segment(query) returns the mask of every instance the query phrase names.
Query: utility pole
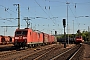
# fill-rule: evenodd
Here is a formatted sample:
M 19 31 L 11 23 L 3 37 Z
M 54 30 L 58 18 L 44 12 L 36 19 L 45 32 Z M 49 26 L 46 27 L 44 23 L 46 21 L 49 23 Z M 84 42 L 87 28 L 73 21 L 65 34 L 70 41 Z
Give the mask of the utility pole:
M 74 33 L 74 19 L 73 21 L 73 35 Z
M 30 20 L 32 20 L 27 17 L 26 17 L 22 20 L 25 20 L 27 25 L 27 29 L 29 27 L 30 23 L 29 19 Z
M 69 43 L 69 39 L 68 28 L 68 4 L 71 4 L 67 2 L 66 5 L 67 3 L 67 29 L 68 41 L 68 45 Z
M 74 39 L 74 19 L 73 21 L 73 41 Z
M 51 34 L 52 36 L 52 32 L 51 30 Z
M 20 29 L 20 5 L 18 4 L 12 4 L 18 6 L 18 29 Z
M 90 29 L 88 25 L 88 32 L 90 32 Z
M 32 22 L 31 24 L 31 30 L 32 28 Z

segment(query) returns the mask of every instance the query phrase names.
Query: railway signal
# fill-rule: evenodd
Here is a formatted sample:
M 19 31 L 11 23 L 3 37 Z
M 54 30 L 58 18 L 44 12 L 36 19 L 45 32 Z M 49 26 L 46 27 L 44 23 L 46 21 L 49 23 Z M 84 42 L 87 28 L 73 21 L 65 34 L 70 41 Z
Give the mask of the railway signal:
M 66 26 L 66 19 L 63 19 L 63 25 L 65 29 Z
M 66 35 L 65 31 L 66 23 L 66 19 L 63 19 L 63 23 L 64 31 L 64 40 L 65 40 L 64 44 L 64 48 L 66 48 Z
M 57 35 L 57 31 L 55 31 L 55 35 Z

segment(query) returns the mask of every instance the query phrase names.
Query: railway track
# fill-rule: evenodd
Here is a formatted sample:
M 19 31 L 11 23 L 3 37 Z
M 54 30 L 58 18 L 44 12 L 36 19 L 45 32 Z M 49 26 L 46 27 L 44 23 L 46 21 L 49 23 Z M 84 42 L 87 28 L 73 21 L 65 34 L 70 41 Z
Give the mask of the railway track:
M 50 59 L 50 56 L 53 57 L 57 55 L 58 54 L 60 54 L 57 52 L 63 53 L 60 51 L 65 51 L 69 49 L 70 48 L 66 48 L 66 49 L 62 47 L 64 46 L 57 45 L 59 46 L 55 46 L 51 48 L 47 49 L 45 49 L 36 53 L 30 54 L 24 57 L 20 58 L 20 60 L 43 60 L 41 59 L 45 60 L 43 59 L 48 60 Z
M 8 51 L 0 52 L 0 59 L 4 58 L 8 58 L 7 57 L 12 55 L 21 53 L 29 50 L 30 49 L 22 50 L 19 49 L 18 51 L 16 50 Z M 19 52 L 19 50 L 20 50 L 20 51 Z
M 55 46 L 41 50 L 37 52 L 35 52 L 31 54 L 25 56 L 19 59 L 22 60 L 28 60 L 26 59 L 32 60 L 37 59 L 35 58 L 39 56 L 40 58 L 41 55 L 45 55 L 47 53 L 51 52 L 53 50 L 64 47 L 62 46 Z
M 79 46 L 81 47 L 77 49 L 68 59 L 71 60 L 83 60 L 83 55 L 84 49 L 84 45 L 81 45 L 83 46 Z
M 17 51 L 15 50 L 3 52 L 0 52 L 0 59 L 4 60 L 8 60 L 6 59 L 11 60 L 43 60 L 41 59 L 46 60 L 75 60 L 73 59 L 77 58 L 78 51 L 79 53 L 83 52 L 80 50 L 83 48 L 82 45 L 75 45 L 71 47 L 67 48 L 63 48 L 63 45 L 57 44 L 53 45 L 43 46 L 35 48 L 30 48 L 23 50 Z
M 77 46 L 70 48 L 62 48 L 59 46 L 55 47 L 45 50 L 32 54 L 26 56 L 22 58 L 19 59 L 21 60 L 72 60 L 74 56 L 75 56 L 77 52 L 76 51 L 80 51 L 81 47 L 81 45 L 77 45 Z M 78 50 L 78 49 L 79 49 L 80 50 Z M 74 55 L 74 53 L 75 53 L 75 54 Z
M 78 60 L 76 59 L 81 60 L 81 59 L 77 57 L 80 57 L 81 52 L 82 54 L 83 46 L 81 45 L 77 45 L 77 46 L 66 51 L 50 59 L 51 60 Z
M 33 54 L 41 51 L 45 49 L 48 50 L 46 49 L 50 49 L 55 46 L 57 45 L 53 45 L 49 46 L 51 45 L 42 47 L 38 48 L 40 47 L 34 48 L 29 48 L 24 50 L 18 51 L 14 50 L 5 52 L 0 52 L 0 59 L 7 60 L 7 59 L 10 60 L 21 60 L 19 59 L 30 54 Z

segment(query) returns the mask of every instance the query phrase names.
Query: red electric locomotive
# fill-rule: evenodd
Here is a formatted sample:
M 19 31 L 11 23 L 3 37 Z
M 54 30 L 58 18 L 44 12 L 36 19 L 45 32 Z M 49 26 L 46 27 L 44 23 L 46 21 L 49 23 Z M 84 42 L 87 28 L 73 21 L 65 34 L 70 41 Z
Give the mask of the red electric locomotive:
M 83 36 L 76 36 L 75 41 L 77 43 L 82 43 L 84 41 L 82 37 Z
M 33 40 L 33 30 L 31 29 L 26 28 L 24 29 L 16 29 L 14 39 L 14 46 L 19 46 L 17 47 L 26 46 L 28 44 L 32 44 Z

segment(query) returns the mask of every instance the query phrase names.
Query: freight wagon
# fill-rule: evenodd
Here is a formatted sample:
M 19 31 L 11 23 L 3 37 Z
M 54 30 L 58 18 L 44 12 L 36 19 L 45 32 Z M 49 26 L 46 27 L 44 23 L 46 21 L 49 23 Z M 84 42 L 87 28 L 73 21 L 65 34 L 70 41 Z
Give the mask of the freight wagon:
M 6 36 L 0 35 L 0 44 L 2 45 L 9 44 L 13 44 L 14 40 L 14 38 L 10 36 Z

